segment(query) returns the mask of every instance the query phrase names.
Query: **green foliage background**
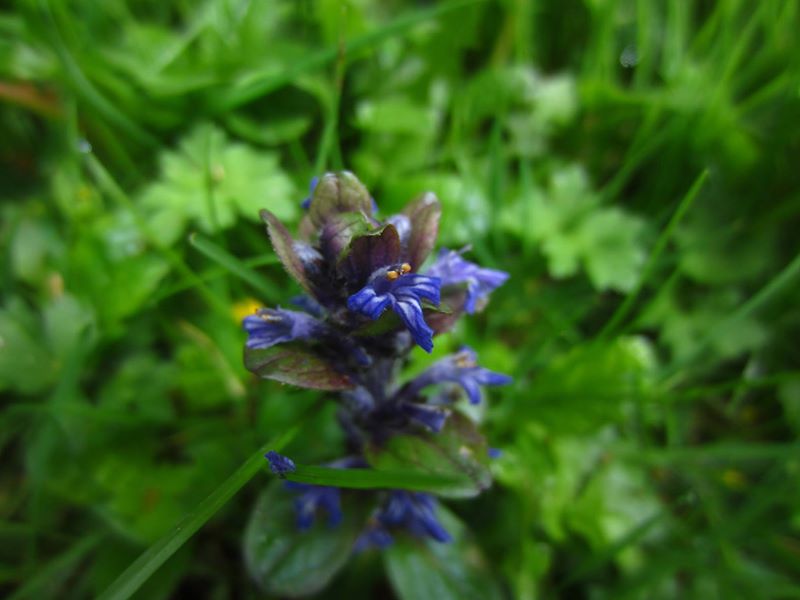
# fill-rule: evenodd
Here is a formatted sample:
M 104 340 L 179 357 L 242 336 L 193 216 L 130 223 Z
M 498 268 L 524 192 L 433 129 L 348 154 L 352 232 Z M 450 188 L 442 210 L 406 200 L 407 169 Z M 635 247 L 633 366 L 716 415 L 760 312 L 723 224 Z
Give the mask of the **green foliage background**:
M 292 292 L 256 218 L 262 206 L 293 223 L 312 174 L 344 167 L 357 172 L 387 214 L 424 189 L 435 191 L 444 205 L 441 243 L 456 248 L 470 243 L 475 260 L 513 275 L 484 312 L 437 342 L 434 358 L 466 342 L 477 348 L 486 367 L 515 375 L 515 385 L 492 391 L 483 426 L 492 445 L 503 449 L 493 489 L 476 500 L 448 502 L 447 520 L 474 557 L 487 556 L 482 582 L 466 585 L 451 551 L 359 556 L 323 597 L 385 597 L 392 585 L 403 598 L 458 598 L 490 584 L 509 598 L 787 598 L 800 596 L 800 311 L 800 189 L 797 162 L 800 151 L 800 4 L 780 1 L 534 0 L 419 2 L 16 0 L 0 8 L 0 244 L 0 389 L 3 393 L 0 435 L 0 591 L 12 598 L 97 597 L 141 554 L 189 514 L 198 530 L 137 592 L 137 598 L 260 596 L 244 571 L 240 539 L 254 502 L 266 483 L 257 449 L 288 431 L 286 453 L 309 465 L 337 456 L 339 440 L 331 401 L 317 412 L 315 394 L 253 379 L 242 367 L 239 320 L 255 303 L 284 304 Z

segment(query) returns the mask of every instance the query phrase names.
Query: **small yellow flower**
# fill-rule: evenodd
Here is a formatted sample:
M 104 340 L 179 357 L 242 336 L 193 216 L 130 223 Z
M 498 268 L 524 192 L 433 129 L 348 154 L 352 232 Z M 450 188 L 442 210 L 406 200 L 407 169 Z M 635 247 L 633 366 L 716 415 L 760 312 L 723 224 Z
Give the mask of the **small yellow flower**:
M 729 468 L 724 471 L 721 476 L 722 482 L 729 488 L 736 490 L 740 490 L 746 487 L 747 483 L 747 479 L 741 471 Z
M 233 317 L 238 324 L 247 316 L 254 314 L 259 309 L 263 307 L 263 304 L 252 298 L 246 298 L 233 304 L 231 311 Z

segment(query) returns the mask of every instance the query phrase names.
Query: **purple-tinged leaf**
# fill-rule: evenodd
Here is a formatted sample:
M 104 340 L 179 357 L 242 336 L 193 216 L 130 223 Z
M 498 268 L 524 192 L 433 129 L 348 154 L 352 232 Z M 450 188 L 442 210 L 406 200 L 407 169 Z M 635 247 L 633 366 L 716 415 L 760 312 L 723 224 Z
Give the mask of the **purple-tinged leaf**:
M 286 344 L 263 349 L 245 348 L 244 360 L 246 368 L 261 377 L 305 388 L 332 391 L 352 389 L 353 385 L 347 376 L 335 370 L 329 362 L 307 350 L 300 348 L 293 344 Z
M 429 306 L 424 306 L 424 317 L 426 322 L 436 334 L 446 333 L 452 329 L 458 321 L 464 312 L 463 308 L 466 300 L 466 290 L 454 288 L 449 288 L 442 292 L 440 305 L 438 308 Z
M 322 228 L 320 236 L 320 246 L 323 253 L 329 260 L 336 261 L 340 255 L 349 245 L 353 237 L 364 234 L 370 231 L 372 225 L 363 213 L 340 213 L 330 217 Z
M 372 443 L 366 448 L 366 457 L 371 466 L 376 469 L 395 470 L 412 470 L 444 476 L 459 478 L 461 486 L 452 486 L 439 494 L 448 497 L 472 497 L 491 486 L 492 478 L 489 468 L 488 448 L 485 440 L 478 431 L 474 423 L 460 413 L 454 412 L 447 420 L 443 429 L 438 433 L 427 432 L 416 434 L 395 435 L 382 444 Z
M 401 249 L 399 236 L 394 226 L 387 225 L 376 231 L 355 237 L 351 241 L 348 249 L 344 251 L 341 261 L 341 269 L 350 280 L 362 285 L 370 275 L 377 269 L 398 264 L 401 259 Z
M 308 214 L 313 224 L 318 228 L 322 228 L 330 217 L 339 213 L 350 212 L 361 212 L 365 215 L 370 215 L 372 211 L 372 200 L 368 191 L 355 175 L 347 171 L 324 174 L 319 180 L 313 194 Z
M 306 266 L 298 253 L 296 244 L 285 226 L 269 210 L 261 210 L 260 215 L 267 227 L 268 234 L 274 250 L 288 273 L 309 293 L 313 295 L 312 288 L 306 273 Z
M 405 209 L 404 213 L 410 218 L 411 226 L 407 248 L 407 257 L 409 262 L 414 270 L 418 269 L 424 262 L 434 247 L 438 233 L 439 222 L 441 214 L 441 205 L 433 192 L 425 192 Z
M 299 239 L 310 244 L 318 232 L 307 213 L 301 219 L 298 228 L 297 234 Z

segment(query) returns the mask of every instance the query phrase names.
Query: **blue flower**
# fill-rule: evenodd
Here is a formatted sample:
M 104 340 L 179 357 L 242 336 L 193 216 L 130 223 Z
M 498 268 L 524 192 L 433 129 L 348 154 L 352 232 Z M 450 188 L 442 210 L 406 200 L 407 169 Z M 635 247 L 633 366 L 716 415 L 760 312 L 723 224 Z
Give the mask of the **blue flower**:
M 438 433 L 443 427 L 446 420 L 450 413 L 447 409 L 411 402 L 402 402 L 399 409 L 408 417 L 422 424 L 434 433 Z
M 477 265 L 462 258 L 461 253 L 446 249 L 442 249 L 439 253 L 437 259 L 426 272 L 430 276 L 440 277 L 442 286 L 462 284 L 467 283 L 467 295 L 464 307 L 466 311 L 471 314 L 475 312 L 478 302 L 487 297 L 489 293 L 504 283 L 509 277 L 508 273 L 493 269 L 482 268 Z
M 433 331 L 424 320 L 421 303 L 422 298 L 438 305 L 440 301 L 440 278 L 409 273 L 410 267 L 407 263 L 398 268 L 382 268 L 374 272 L 366 286 L 348 298 L 347 305 L 350 310 L 361 313 L 376 321 L 389 306 L 399 316 L 418 345 L 430 353 L 433 347 Z
M 313 195 L 319 181 L 319 177 L 315 176 L 310 180 L 309 191 L 309 196 L 304 199 L 301 203 L 301 208 L 307 211 L 310 207 Z
M 294 502 L 296 517 L 297 529 L 306 530 L 312 526 L 316 515 L 320 509 L 328 514 L 328 525 L 334 527 L 341 523 L 343 517 L 340 498 L 340 489 L 335 487 L 313 485 L 295 482 L 286 482 L 286 488 L 299 493 Z
M 502 457 L 503 453 L 502 449 L 489 447 L 487 450 L 487 454 L 489 458 L 494 459 L 498 459 Z
M 471 404 L 479 404 L 481 397 L 481 385 L 489 385 L 493 386 L 510 384 L 513 380 L 510 376 L 494 372 L 477 365 L 477 355 L 471 348 L 464 347 L 456 354 L 447 357 L 435 363 L 415 379 L 411 381 L 400 393 L 406 397 L 412 397 L 425 387 L 445 382 L 451 382 L 460 385 L 466 393 Z
M 429 537 L 439 542 L 449 542 L 453 539 L 436 518 L 436 501 L 433 496 L 421 493 L 402 491 L 393 491 L 387 502 L 378 515 L 378 521 L 387 528 L 396 527 L 402 528 L 419 537 Z
M 309 295 L 299 295 L 291 298 L 289 302 L 303 311 L 317 318 L 323 319 L 325 315 L 325 310 L 322 305 Z
M 296 469 L 294 462 L 289 458 L 271 450 L 265 454 L 265 458 L 269 461 L 270 468 L 273 473 L 282 477 L 289 473 L 294 472 Z
M 278 344 L 296 340 L 306 340 L 318 337 L 323 328 L 322 323 L 306 313 L 281 309 L 260 309 L 256 314 L 245 317 L 243 321 L 243 327 L 248 334 L 246 346 L 252 349 L 264 349 Z
M 374 547 L 380 549 L 384 549 L 391 545 L 394 540 L 390 533 L 379 523 L 376 521 L 369 524 L 365 530 L 360 535 L 356 541 L 353 548 L 353 552 L 357 554 L 369 548 Z

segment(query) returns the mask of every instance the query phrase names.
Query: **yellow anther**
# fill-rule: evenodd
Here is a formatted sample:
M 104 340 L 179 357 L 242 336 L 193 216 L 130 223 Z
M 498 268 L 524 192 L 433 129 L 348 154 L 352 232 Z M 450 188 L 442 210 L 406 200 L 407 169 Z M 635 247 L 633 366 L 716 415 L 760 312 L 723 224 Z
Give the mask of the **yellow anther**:
M 397 272 L 399 271 L 392 270 L 387 272 L 386 277 L 389 281 L 393 281 L 397 279 L 401 275 Z
M 401 272 L 405 274 L 411 271 L 411 265 L 408 263 L 403 263 L 400 268 Z
M 475 362 L 470 355 L 465 352 L 464 353 L 460 353 L 456 356 L 455 361 L 456 366 L 460 368 L 468 368 L 476 366 Z

